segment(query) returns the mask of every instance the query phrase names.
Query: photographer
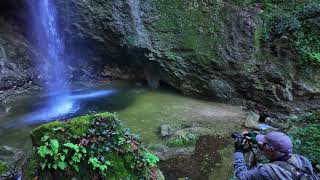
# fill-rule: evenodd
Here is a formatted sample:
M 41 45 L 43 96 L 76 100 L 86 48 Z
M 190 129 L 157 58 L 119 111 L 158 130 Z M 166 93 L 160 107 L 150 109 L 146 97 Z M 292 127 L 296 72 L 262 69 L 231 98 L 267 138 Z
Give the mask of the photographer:
M 236 140 L 235 144 L 234 163 L 235 174 L 238 179 L 244 180 L 277 179 L 283 180 L 298 179 L 309 179 L 318 180 L 318 178 L 314 175 L 312 165 L 308 159 L 300 155 L 292 154 L 293 146 L 291 140 L 288 136 L 283 133 L 279 132 L 270 132 L 265 135 L 258 135 L 252 132 L 244 132 L 240 135 L 232 135 Z M 250 148 L 252 143 L 257 144 L 259 148 L 263 151 L 263 153 L 269 161 L 269 163 L 259 165 L 254 168 L 250 170 L 246 166 L 244 158 L 244 150 L 245 144 L 250 144 Z

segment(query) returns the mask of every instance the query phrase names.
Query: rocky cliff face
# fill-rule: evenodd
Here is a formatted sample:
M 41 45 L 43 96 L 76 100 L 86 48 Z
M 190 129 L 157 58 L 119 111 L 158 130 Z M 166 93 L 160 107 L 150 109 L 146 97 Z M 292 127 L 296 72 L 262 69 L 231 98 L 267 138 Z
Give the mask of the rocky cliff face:
M 162 82 L 179 90 L 185 94 L 198 96 L 206 98 L 239 103 L 244 99 L 258 102 L 268 106 L 286 111 L 296 111 L 318 107 L 320 89 L 319 78 L 320 70 L 314 66 L 301 67 L 296 64 L 297 55 L 293 48 L 290 38 L 283 36 L 275 36 L 268 43 L 262 42 L 260 28 L 263 23 L 261 16 L 264 8 L 258 5 L 243 6 L 237 5 L 236 0 L 223 1 L 219 0 L 192 0 L 188 1 L 176 0 L 172 1 L 160 0 L 117 0 L 113 1 L 95 0 L 89 1 L 67 0 L 55 0 L 58 9 L 60 28 L 65 34 L 68 51 L 73 59 L 70 69 L 74 70 L 73 74 L 90 74 L 94 73 L 106 76 L 113 76 L 128 79 L 146 79 L 151 86 L 156 87 Z M 319 16 L 311 17 L 317 19 Z
M 150 85 L 157 87 L 160 81 L 168 84 L 186 94 L 208 98 L 238 102 L 242 99 L 247 99 L 287 111 L 315 107 L 319 99 L 320 85 L 317 80 L 320 72 L 316 67 L 298 68 L 295 62 L 297 57 L 290 44 L 290 40 L 280 37 L 275 38 L 267 45 L 261 44 L 259 37 L 259 26 L 262 22 L 260 15 L 262 11 L 260 6 L 241 7 L 232 2 L 192 0 L 187 2 L 178 0 L 172 1 L 158 0 L 138 1 L 129 0 L 105 1 L 96 0 L 90 1 L 68 1 L 56 0 L 60 11 L 62 25 L 68 34 L 70 44 L 77 45 L 72 51 L 88 62 L 104 67 L 99 69 L 102 74 L 131 79 L 146 79 Z
M 1 1 L 0 6 L 0 73 L 0 103 L 7 98 L 10 94 L 19 92 L 22 89 L 27 88 L 25 87 L 37 78 L 32 59 L 36 56 L 36 53 L 28 41 L 24 34 L 25 26 L 25 14 L 16 12 L 23 12 L 24 10 L 21 1 L 13 0 L 15 1 Z

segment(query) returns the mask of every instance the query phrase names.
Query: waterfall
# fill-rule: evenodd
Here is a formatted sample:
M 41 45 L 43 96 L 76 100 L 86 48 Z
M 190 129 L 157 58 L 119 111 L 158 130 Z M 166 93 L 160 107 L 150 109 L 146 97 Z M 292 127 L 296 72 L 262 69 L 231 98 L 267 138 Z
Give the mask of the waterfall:
M 41 123 L 65 117 L 76 113 L 80 108 L 80 101 L 107 96 L 116 92 L 113 90 L 104 90 L 86 91 L 83 93 L 72 94 L 68 81 L 69 73 L 67 69 L 68 59 L 69 55 L 65 51 L 65 44 L 63 34 L 59 31 L 57 10 L 54 4 L 55 0 L 27 0 L 32 20 L 30 23 L 31 28 L 29 39 L 38 51 L 37 62 L 41 80 L 44 82 L 45 92 L 44 97 L 47 97 L 44 105 L 39 109 L 24 116 L 17 121 L 20 122 L 26 122 L 30 124 Z
M 150 45 L 150 39 L 147 31 L 142 21 L 141 16 L 141 7 L 140 0 L 128 0 L 128 3 L 131 9 L 131 14 L 133 18 L 134 27 L 136 35 L 136 39 L 135 41 L 136 45 L 142 47 L 146 47 Z
M 46 77 L 49 92 L 53 93 L 58 92 L 63 94 L 67 93 L 68 89 L 67 76 L 67 72 L 64 64 L 65 58 L 63 55 L 64 53 L 64 43 L 62 37 L 60 33 L 58 33 L 56 18 L 56 10 L 54 6 L 50 0 L 38 0 L 39 6 L 39 17 L 41 24 L 41 30 L 45 32 L 38 34 L 39 42 L 41 46 L 40 52 L 46 60 L 47 63 L 40 66 L 42 73 Z
M 68 60 L 65 54 L 64 42 L 63 37 L 59 30 L 57 22 L 57 12 L 53 0 L 28 0 L 28 2 L 32 16 L 31 38 L 35 47 L 36 47 L 39 53 L 38 66 L 41 75 L 40 76 L 45 84 L 46 92 L 45 92 L 48 97 L 48 102 L 47 106 L 42 114 L 46 114 L 47 118 L 58 117 L 70 112 L 73 107 L 73 101 L 68 98 L 70 94 L 68 79 L 68 75 L 69 73 L 65 64 Z

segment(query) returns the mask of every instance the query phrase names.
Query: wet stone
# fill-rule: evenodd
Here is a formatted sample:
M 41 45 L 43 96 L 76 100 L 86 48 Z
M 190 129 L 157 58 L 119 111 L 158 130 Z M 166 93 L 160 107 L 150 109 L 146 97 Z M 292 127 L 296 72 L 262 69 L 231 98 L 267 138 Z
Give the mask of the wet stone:
M 257 128 L 258 124 L 259 124 L 259 120 L 260 116 L 254 112 L 249 112 L 246 119 L 245 123 L 245 127 L 250 128 L 255 128 L 253 129 Z
M 164 124 L 160 126 L 161 136 L 164 137 L 172 135 L 174 132 L 174 128 L 168 124 Z
M 23 164 L 25 160 L 25 156 L 26 157 L 24 152 L 12 147 L 6 146 L 0 146 L 0 161 L 3 166 L 4 164 L 6 168 L 2 168 L 3 170 L 3 172 L 1 172 L 1 177 L 4 179 L 16 179 L 21 173 L 21 167 Z

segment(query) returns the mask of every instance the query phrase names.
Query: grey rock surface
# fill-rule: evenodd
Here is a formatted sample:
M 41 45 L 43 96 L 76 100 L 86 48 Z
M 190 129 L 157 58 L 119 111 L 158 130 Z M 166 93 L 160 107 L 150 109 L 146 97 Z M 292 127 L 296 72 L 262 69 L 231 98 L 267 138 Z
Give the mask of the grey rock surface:
M 24 89 L 33 82 L 37 81 L 37 71 L 36 71 L 33 59 L 36 55 L 36 53 L 26 37 L 24 36 L 22 27 L 18 26 L 15 22 L 1 16 L 0 12 L 0 92 L 0 101 L 4 101 L 8 95 L 18 93 Z
M 294 111 L 312 108 L 319 100 L 319 70 L 311 67 L 307 69 L 300 69 L 295 66 L 295 57 L 287 39 L 283 37 L 273 40 L 270 46 L 264 47 L 256 47 L 255 34 L 260 23 L 259 15 L 260 11 L 254 8 L 241 8 L 229 3 L 221 3 L 217 2 L 207 3 L 194 0 L 180 4 L 149 0 L 145 1 L 118 0 L 114 1 L 78 1 L 72 0 L 68 1 L 56 0 L 61 18 L 61 28 L 67 33 L 68 41 L 75 49 L 69 51 L 77 53 L 81 49 L 78 59 L 84 59 L 90 63 L 102 65 L 98 71 L 106 75 L 112 75 L 109 68 L 121 69 L 116 76 L 132 79 L 147 80 L 151 86 L 157 87 L 160 81 L 173 87 L 188 95 L 200 96 L 209 99 L 216 99 L 233 102 L 242 99 L 246 99 L 257 102 L 281 111 Z M 202 24 L 202 15 L 206 17 L 206 24 Z M 270 49 L 271 45 L 277 49 L 273 53 Z M 308 99 L 313 98 L 313 102 L 307 102 L 304 98 Z M 199 4 L 196 8 L 192 6 L 192 2 Z M 196 12 L 204 12 L 199 15 L 195 17 Z M 183 10 L 189 8 L 189 12 Z
M 0 146 L 0 161 L 6 163 L 7 168 L 8 166 L 8 171 L 2 174 L 0 174 L 1 175 L 0 180 L 1 178 L 8 179 L 15 179 L 19 177 L 20 174 L 21 176 L 21 170 L 22 166 L 26 159 L 26 156 L 24 152 L 12 147 L 6 146 Z

